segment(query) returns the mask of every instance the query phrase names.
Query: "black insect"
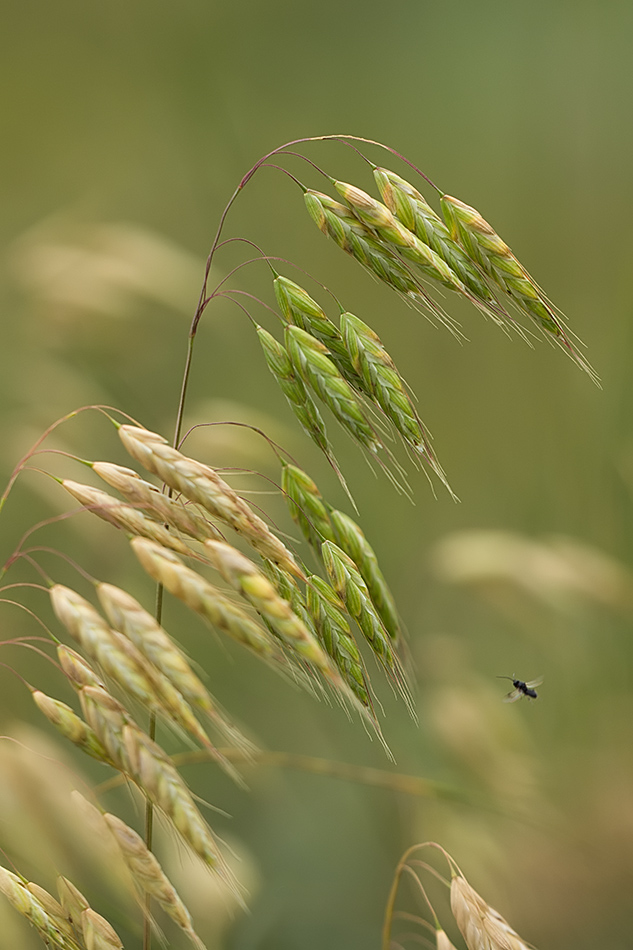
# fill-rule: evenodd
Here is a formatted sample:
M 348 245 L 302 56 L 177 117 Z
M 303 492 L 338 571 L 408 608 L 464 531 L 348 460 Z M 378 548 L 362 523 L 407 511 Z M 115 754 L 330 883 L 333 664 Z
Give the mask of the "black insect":
M 529 682 L 525 682 L 510 676 L 498 676 L 498 678 L 502 678 L 511 679 L 514 689 L 504 698 L 503 702 L 514 702 L 520 699 L 524 696 L 530 699 L 536 699 L 538 694 L 534 688 L 541 685 L 543 681 L 543 677 Z

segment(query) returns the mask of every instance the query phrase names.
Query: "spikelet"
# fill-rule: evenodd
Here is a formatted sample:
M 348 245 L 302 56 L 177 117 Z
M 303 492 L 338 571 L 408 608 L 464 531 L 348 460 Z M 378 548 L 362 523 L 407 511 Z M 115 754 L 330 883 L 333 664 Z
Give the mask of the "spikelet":
M 73 946 L 74 932 L 62 906 L 49 892 L 39 885 L 33 882 L 29 882 L 25 885 L 28 890 L 38 902 L 49 918 L 69 942 L 69 946 Z
M 270 580 L 245 556 L 229 545 L 216 541 L 207 541 L 204 547 L 211 563 L 226 581 L 248 601 L 284 642 L 292 647 L 302 659 L 310 663 L 329 681 L 338 689 L 344 688 L 340 676 L 319 643 L 292 609 L 288 601 L 280 597 Z
M 183 494 L 186 498 L 199 504 L 212 515 L 230 526 L 247 540 L 258 553 L 301 577 L 301 573 L 292 556 L 285 546 L 270 530 L 264 521 L 255 514 L 247 503 L 210 467 L 185 456 L 170 446 L 161 435 L 137 427 L 124 425 L 118 428 L 119 436 L 129 454 L 173 489 Z
M 150 518 L 141 511 L 120 501 L 102 490 L 65 479 L 60 484 L 83 505 L 105 521 L 133 535 L 149 538 L 186 556 L 198 556 L 195 552 L 174 533 Z
M 97 913 L 92 908 L 88 908 L 81 913 L 81 928 L 87 950 L 123 950 L 123 945 L 117 934 L 107 920 Z
M 334 185 L 342 196 L 346 199 L 361 222 L 373 229 L 383 241 L 398 248 L 399 252 L 412 261 L 421 269 L 425 276 L 435 280 L 444 286 L 465 296 L 469 296 L 467 288 L 452 268 L 429 245 L 424 243 L 410 230 L 397 220 L 386 206 L 355 186 L 337 180 Z
M 125 724 L 132 721 L 128 712 L 122 704 L 107 692 L 104 687 L 85 686 L 79 690 L 79 698 L 85 718 L 106 750 L 108 759 L 117 770 L 131 774 L 130 763 L 123 742 L 123 729 Z
M 75 651 L 63 644 L 59 644 L 57 648 L 57 654 L 62 669 L 75 688 L 79 689 L 84 686 L 104 686 L 103 682 L 85 660 Z
M 150 483 L 142 479 L 134 470 L 111 463 L 103 462 L 94 462 L 91 466 L 94 472 L 108 484 L 117 490 L 132 504 L 143 509 L 161 521 L 167 523 L 178 531 L 199 541 L 215 538 L 220 539 L 221 535 L 217 528 L 206 519 L 195 506 L 183 504 L 182 500 L 169 497 Z
M 363 388 L 363 383 L 352 363 L 340 330 L 327 316 L 320 306 L 302 287 L 285 277 L 278 276 L 273 283 L 277 300 L 283 315 L 287 321 L 311 334 L 323 343 L 327 348 L 333 361 L 343 376 L 356 388 Z
M 309 213 L 321 231 L 332 239 L 345 251 L 391 288 L 410 298 L 417 298 L 420 293 L 420 287 L 409 271 L 388 247 L 376 240 L 371 230 L 356 218 L 349 208 L 325 194 L 309 190 L 305 194 L 305 201 Z
M 77 932 L 81 933 L 81 916 L 84 911 L 91 907 L 84 896 L 69 879 L 62 876 L 57 876 L 56 883 L 59 898 L 66 917 L 71 923 Z
M 381 442 L 367 419 L 361 403 L 349 384 L 341 375 L 333 362 L 329 357 L 327 347 L 301 328 L 290 325 L 285 330 L 286 346 L 294 367 L 303 380 L 314 390 L 356 442 L 374 454 L 381 448 Z
M 132 540 L 131 545 L 140 562 L 149 574 L 188 606 L 230 637 L 246 646 L 262 658 L 285 665 L 283 655 L 270 634 L 211 584 L 194 571 L 188 568 L 171 552 L 147 540 L 138 538 Z
M 51 915 L 47 912 L 38 898 L 18 876 L 4 867 L 0 867 L 0 889 L 14 909 L 32 924 L 44 942 L 49 945 L 68 950 L 82 950 L 69 932 L 66 926 L 55 916 Z
M 45 716 L 59 731 L 66 738 L 93 758 L 108 764 L 114 764 L 95 731 L 85 722 L 66 704 L 47 695 L 40 691 L 33 691 L 33 698 L 38 707 Z
M 285 347 L 261 326 L 257 326 L 257 332 L 269 369 L 277 381 L 299 423 L 305 432 L 322 451 L 344 485 L 344 481 L 327 435 L 325 424 L 317 406 L 308 391 L 303 381 L 293 367 L 292 361 Z
M 442 220 L 429 205 L 419 191 L 403 178 L 384 168 L 375 168 L 374 177 L 384 202 L 402 224 L 411 231 L 424 243 L 433 249 L 453 270 L 485 312 L 489 314 L 498 324 L 510 319 L 497 302 L 478 267 L 451 236 L 450 231 Z
M 441 197 L 441 206 L 444 217 L 454 239 L 459 241 L 470 256 L 496 284 L 510 296 L 520 309 L 566 350 L 578 365 L 588 373 L 593 380 L 597 381 L 596 374 L 580 353 L 575 349 L 554 309 L 528 273 L 514 255 L 508 246 L 474 208 L 447 194 Z
M 56 585 L 49 591 L 55 612 L 68 631 L 113 680 L 134 698 L 188 732 L 197 739 L 229 774 L 236 778 L 235 770 L 213 745 L 182 695 L 156 666 L 150 665 L 144 656 L 128 638 L 119 632 L 111 630 L 95 609 L 77 593 L 60 585 Z
M 501 916 L 498 912 L 488 905 L 483 899 L 471 886 L 461 874 L 454 873 L 451 882 L 450 899 L 452 911 L 459 929 L 463 936 L 469 950 L 529 950 L 528 946 Z
M 169 758 L 159 746 L 132 724 L 126 724 L 123 728 L 123 740 L 130 766 L 130 774 L 138 786 L 151 801 L 167 816 L 183 838 L 208 866 L 222 877 L 237 894 L 237 885 L 221 853 L 211 830 L 202 817 L 189 790 Z
M 453 943 L 451 942 L 446 933 L 441 929 L 436 930 L 436 950 L 456 950 Z
M 411 714 L 415 715 L 411 698 L 399 660 L 393 648 L 391 639 L 371 600 L 366 584 L 352 559 L 334 543 L 326 540 L 322 546 L 323 561 L 331 584 L 344 603 L 348 612 L 356 621 L 377 659 L 395 683 Z
M 102 816 L 117 844 L 136 885 L 144 892 L 154 898 L 165 912 L 187 935 L 199 950 L 203 950 L 204 946 L 194 930 L 190 914 L 177 892 L 165 874 L 155 856 L 148 849 L 142 838 L 131 828 L 115 815 L 107 813 Z
M 287 502 L 292 519 L 298 525 L 305 537 L 320 557 L 321 545 L 324 540 L 335 540 L 334 530 L 328 513 L 328 509 L 315 483 L 307 473 L 292 464 L 283 464 L 282 468 L 281 487 Z
M 341 328 L 345 342 L 355 367 L 364 380 L 366 389 L 393 424 L 405 443 L 413 448 L 433 470 L 454 497 L 446 476 L 434 453 L 431 443 L 406 391 L 405 385 L 394 363 L 375 332 L 355 315 L 346 312 L 341 315 Z
M 327 651 L 334 661 L 344 679 L 354 694 L 364 707 L 373 714 L 369 686 L 361 657 L 351 633 L 345 613 L 345 606 L 338 595 L 327 582 L 317 575 L 308 576 L 306 594 L 308 611 L 313 618 L 317 631 Z
M 353 519 L 341 511 L 331 509 L 330 516 L 338 545 L 353 561 L 366 585 L 373 604 L 377 611 L 384 626 L 392 640 L 397 641 L 400 633 L 400 626 L 395 602 L 378 564 L 378 560 L 373 549 L 367 541 L 363 532 Z
M 97 596 L 112 626 L 130 639 L 146 658 L 151 663 L 164 675 L 190 704 L 204 713 L 227 741 L 246 752 L 253 749 L 252 745 L 229 720 L 192 669 L 185 655 L 151 614 L 147 611 L 128 593 L 110 584 L 100 583 L 97 587 Z

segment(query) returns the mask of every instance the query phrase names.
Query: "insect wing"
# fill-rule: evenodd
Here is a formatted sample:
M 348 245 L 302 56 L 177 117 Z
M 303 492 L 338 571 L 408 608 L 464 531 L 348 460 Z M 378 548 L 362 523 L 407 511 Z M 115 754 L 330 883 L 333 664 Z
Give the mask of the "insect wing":
M 525 684 L 528 689 L 534 689 L 538 687 L 543 684 L 544 678 L 542 676 L 538 678 Z
M 522 691 L 518 689 L 514 689 L 509 693 L 506 696 L 503 701 L 503 702 L 507 703 L 511 703 L 515 702 L 520 699 L 523 695 Z

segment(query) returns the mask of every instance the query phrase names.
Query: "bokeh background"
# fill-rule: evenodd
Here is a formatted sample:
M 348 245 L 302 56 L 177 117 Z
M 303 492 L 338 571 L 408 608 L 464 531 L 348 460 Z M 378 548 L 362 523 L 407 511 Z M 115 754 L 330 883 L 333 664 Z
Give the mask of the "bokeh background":
M 307 269 L 377 330 L 419 398 L 420 410 L 461 504 L 412 472 L 413 505 L 371 472 L 353 444 L 336 434 L 337 451 L 408 629 L 419 726 L 376 678 L 395 764 L 340 709 L 323 706 L 212 636 L 169 601 L 165 622 L 208 671 L 211 689 L 266 748 L 426 778 L 441 784 L 435 798 L 300 769 L 263 766 L 249 774 L 249 793 L 236 790 L 210 766 L 191 766 L 186 773 L 199 795 L 230 814 L 209 818 L 234 851 L 237 872 L 250 891 L 248 915 L 236 910 L 164 835 L 159 845 L 211 948 L 277 950 L 378 947 L 387 892 L 398 857 L 410 844 L 432 838 L 448 848 L 471 880 L 529 941 L 544 949 L 630 948 L 633 871 L 633 646 L 633 496 L 631 267 L 633 7 L 623 0 L 395 0 L 391 3 L 180 0 L 9 2 L 0 32 L 1 220 L 0 466 L 5 483 L 18 459 L 52 421 L 85 404 L 108 403 L 167 435 L 172 431 L 188 332 L 206 256 L 222 209 L 240 178 L 262 154 L 290 139 L 343 131 L 382 140 L 408 156 L 445 190 L 478 207 L 569 318 L 603 381 L 600 390 L 559 350 L 536 338 L 532 350 L 457 301 L 446 301 L 468 340 L 461 345 L 377 284 L 313 227 L 296 186 L 278 171 L 262 168 L 237 201 L 225 229 Z M 136 912 L 116 891 L 67 805 L 67 789 L 108 776 L 63 747 L 40 720 L 22 680 L 1 668 L 2 735 L 0 750 L 0 847 L 26 876 L 52 889 L 55 873 L 67 873 L 125 937 L 125 947 L 141 946 Z M 296 457 L 335 505 L 347 505 L 333 474 L 299 430 L 269 374 L 247 319 L 226 300 L 206 313 L 196 349 L 186 424 L 239 420 L 261 426 Z M 96 576 L 126 586 L 151 606 L 153 593 L 119 534 L 82 514 L 36 531 L 27 543 L 62 549 Z M 30 526 L 73 508 L 57 484 L 37 471 L 22 474 L 1 515 L 2 562 Z M 279 466 L 261 438 L 220 425 L 193 433 L 189 450 L 215 465 L 257 470 L 277 482 Z M 127 462 L 106 418 L 88 411 L 62 425 L 45 445 L 86 458 Z M 368 167 L 342 144 L 307 145 L 303 152 L 334 176 L 370 188 Z M 29 681 L 72 703 L 60 674 L 38 655 L 5 647 L 1 659 Z M 546 678 L 538 702 L 504 706 L 502 674 Z M 239 269 L 231 285 L 274 303 L 265 264 Z M 0 907 L 5 946 L 36 947 L 37 940 L 13 911 Z M 35 620 L 9 604 L 2 605 L 3 638 L 38 634 Z M 35 560 L 57 580 L 86 586 L 58 556 L 40 551 Z M 44 454 L 32 466 L 83 480 L 87 471 L 71 460 Z M 217 279 L 254 253 L 233 244 L 217 256 Z M 256 498 L 284 530 L 293 531 L 278 495 Z M 104 795 L 105 805 L 140 823 L 128 793 Z M 420 926 L 400 919 L 393 932 L 402 946 L 419 945 Z M 290 156 L 283 163 L 308 185 L 323 188 L 319 174 Z M 51 623 L 44 594 L 8 591 Z M 4 582 L 39 580 L 32 566 L 18 562 Z M 450 929 L 445 894 L 422 869 L 444 921 Z M 423 913 L 413 888 L 404 884 L 399 908 Z M 235 487 L 270 489 L 267 482 L 235 475 Z M 253 303 L 253 315 L 272 330 L 275 318 Z M 168 930 L 171 947 L 186 945 Z

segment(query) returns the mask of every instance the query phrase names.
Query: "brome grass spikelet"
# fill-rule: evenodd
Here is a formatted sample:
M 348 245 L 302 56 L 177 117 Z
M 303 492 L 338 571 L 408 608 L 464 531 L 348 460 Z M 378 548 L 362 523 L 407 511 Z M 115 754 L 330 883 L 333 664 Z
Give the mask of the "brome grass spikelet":
M 147 611 L 128 593 L 110 584 L 100 583 L 97 587 L 97 596 L 112 626 L 130 639 L 143 654 L 173 685 L 192 706 L 202 711 L 229 743 L 245 751 L 252 748 L 252 744 L 244 737 L 221 709 L 191 667 L 185 655 L 151 614 Z
M 110 831 L 137 886 L 144 892 L 154 898 L 165 912 L 187 935 L 199 950 L 204 950 L 204 946 L 194 930 L 190 914 L 174 887 L 165 874 L 154 854 L 149 850 L 141 837 L 118 817 L 106 812 L 102 817 Z
M 130 534 L 149 538 L 186 556 L 197 557 L 196 553 L 173 532 L 158 523 L 136 508 L 122 502 L 101 490 L 66 479 L 60 484 L 83 505 L 99 517 L 118 528 Z
M 166 523 L 177 530 L 199 541 L 222 537 L 218 529 L 205 518 L 194 505 L 184 505 L 181 499 L 170 497 L 162 492 L 155 486 L 141 478 L 134 470 L 108 462 L 94 462 L 91 466 L 94 472 L 108 484 L 117 490 L 132 504 L 143 509 L 161 521 Z
M 38 707 L 45 716 L 59 731 L 66 738 L 76 745 L 93 758 L 108 764 L 113 764 L 112 760 L 95 731 L 85 722 L 66 704 L 47 695 L 40 691 L 33 691 L 33 698 Z
M 380 569 L 376 555 L 359 526 L 351 517 L 338 510 L 330 510 L 330 517 L 338 545 L 353 561 L 366 585 L 373 604 L 376 609 L 385 628 L 392 639 L 396 642 L 401 631 L 395 601 Z
M 595 372 L 575 348 L 554 309 L 537 285 L 506 244 L 477 210 L 459 200 L 448 195 L 443 195 L 440 202 L 444 217 L 454 239 L 459 241 L 471 257 L 494 282 L 511 297 L 517 306 L 568 352 L 578 365 L 596 381 Z
M 284 464 L 282 468 L 281 487 L 287 502 L 292 519 L 298 525 L 306 539 L 320 557 L 321 553 L 321 545 L 324 540 L 335 540 L 334 531 L 328 512 L 328 508 L 325 503 L 319 490 L 312 478 L 306 472 L 291 464 Z
M 144 568 L 157 582 L 162 584 L 175 596 L 213 625 L 263 658 L 285 665 L 283 654 L 270 634 L 198 573 L 185 566 L 172 552 L 144 539 L 136 538 L 130 544 Z
M 301 658 L 309 662 L 328 680 L 337 688 L 341 688 L 340 676 L 318 641 L 309 631 L 292 609 L 288 601 L 280 597 L 270 580 L 246 557 L 238 551 L 225 543 L 209 540 L 205 545 L 205 550 L 211 563 L 226 581 L 248 601 L 284 642 L 292 647 Z
M 463 936 L 469 950 L 531 950 L 528 946 L 497 911 L 492 908 L 472 887 L 461 874 L 453 872 L 450 894 L 451 908 L 458 927 Z
M 294 367 L 303 380 L 314 390 L 356 442 L 375 455 L 381 447 L 381 443 L 367 418 L 361 403 L 349 383 L 345 380 L 329 357 L 327 347 L 300 327 L 288 325 L 285 332 L 286 346 Z
M 56 918 L 47 913 L 42 904 L 17 875 L 5 868 L 0 866 L 0 890 L 18 913 L 30 922 L 46 944 L 66 950 L 82 950 L 79 945 L 67 931 L 67 927 L 59 924 Z
M 436 457 L 423 425 L 416 412 L 406 391 L 405 385 L 392 359 L 385 349 L 378 335 L 360 319 L 347 311 L 341 315 L 341 328 L 345 342 L 355 367 L 364 380 L 366 389 L 394 426 L 405 443 L 415 450 L 436 474 L 454 497 L 444 472 Z
M 117 430 L 125 447 L 132 457 L 172 488 L 203 507 L 212 515 L 228 525 L 245 538 L 258 553 L 272 560 L 292 573 L 302 575 L 291 554 L 284 545 L 270 530 L 266 524 L 234 490 L 210 467 L 194 459 L 189 458 L 170 446 L 164 438 L 156 433 L 133 426 L 123 425 Z
M 403 178 L 385 168 L 376 168 L 373 173 L 383 201 L 403 225 L 411 231 L 424 243 L 430 246 L 454 271 L 481 307 L 487 313 L 498 323 L 511 319 L 500 306 L 491 291 L 478 267 L 457 242 L 453 239 L 447 226 L 426 201 L 419 191 Z

